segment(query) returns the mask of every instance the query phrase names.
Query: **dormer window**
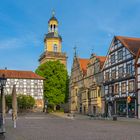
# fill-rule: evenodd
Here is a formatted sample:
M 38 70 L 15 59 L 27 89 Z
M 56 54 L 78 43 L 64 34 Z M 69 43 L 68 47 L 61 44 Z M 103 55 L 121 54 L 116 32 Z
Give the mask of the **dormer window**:
M 57 52 L 57 44 L 54 44 L 53 49 L 54 52 Z

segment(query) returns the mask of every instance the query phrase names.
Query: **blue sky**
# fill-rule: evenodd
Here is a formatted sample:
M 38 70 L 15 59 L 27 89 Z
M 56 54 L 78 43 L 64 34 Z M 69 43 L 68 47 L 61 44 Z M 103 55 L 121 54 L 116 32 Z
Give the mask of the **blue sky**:
M 35 70 L 39 64 L 38 59 L 40 55 L 44 50 L 44 46 L 43 42 L 44 36 L 48 31 L 48 21 L 51 16 L 52 9 L 55 9 L 57 19 L 59 20 L 59 32 L 63 39 L 63 51 L 67 52 L 68 58 L 68 70 L 70 71 L 72 63 L 73 57 L 73 48 L 76 44 L 79 57 L 88 58 L 93 51 L 98 55 L 106 55 L 110 44 L 112 39 L 114 35 L 130 36 L 135 37 L 140 37 L 140 0 L 1 0 L 0 3 L 0 68 L 2 69 L 6 67 L 9 69 L 24 70 Z

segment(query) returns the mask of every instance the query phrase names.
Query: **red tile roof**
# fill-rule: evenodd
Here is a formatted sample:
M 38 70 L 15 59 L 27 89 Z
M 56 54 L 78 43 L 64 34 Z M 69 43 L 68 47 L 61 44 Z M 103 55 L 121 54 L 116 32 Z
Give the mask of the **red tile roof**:
M 125 37 L 122 36 L 115 36 L 116 39 L 120 40 L 120 41 L 132 54 L 136 56 L 137 53 L 140 47 L 140 38 Z
M 87 64 L 89 63 L 89 59 L 85 59 L 79 58 L 78 59 L 81 69 L 82 70 L 84 75 L 86 74 L 87 70 Z
M 96 58 L 98 58 L 100 62 L 100 67 L 102 68 L 106 59 L 106 56 L 96 56 Z
M 4 74 L 6 78 L 10 78 L 25 79 L 33 79 L 44 80 L 44 78 L 38 75 L 31 71 L 24 71 L 10 70 L 0 70 L 0 76 L 1 78 L 3 74 Z

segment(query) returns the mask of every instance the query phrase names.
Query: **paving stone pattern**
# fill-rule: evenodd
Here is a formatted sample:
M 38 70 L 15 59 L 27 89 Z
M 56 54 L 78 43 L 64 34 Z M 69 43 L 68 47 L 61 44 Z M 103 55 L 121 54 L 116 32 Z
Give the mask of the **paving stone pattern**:
M 12 120 L 9 118 L 6 119 L 6 130 L 5 139 L 0 136 L 0 140 L 140 140 L 140 123 L 136 121 L 117 121 L 97 120 L 91 120 L 86 118 L 81 119 L 75 118 L 77 119 L 73 119 L 61 117 L 40 113 L 33 113 L 35 114 L 31 114 L 20 116 L 17 122 L 17 127 L 15 130 L 13 127 Z

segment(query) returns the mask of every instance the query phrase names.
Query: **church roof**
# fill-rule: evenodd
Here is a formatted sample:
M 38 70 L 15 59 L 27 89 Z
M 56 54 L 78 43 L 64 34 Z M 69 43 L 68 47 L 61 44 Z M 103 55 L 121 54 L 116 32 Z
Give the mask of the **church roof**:
M 87 70 L 87 64 L 89 63 L 89 59 L 78 58 L 78 59 L 81 69 L 82 70 L 84 75 L 86 74 Z
M 59 34 L 54 32 L 51 32 L 47 34 L 46 33 L 44 41 L 48 38 L 60 38 L 58 39 L 62 40 L 62 38 Z
M 115 38 L 119 40 L 124 46 L 125 47 L 126 47 L 135 57 L 140 47 L 140 38 L 127 37 L 121 36 L 115 36 Z
M 58 22 L 57 18 L 54 16 L 53 16 L 49 19 L 48 23 L 53 20 Z
M 38 75 L 31 71 L 25 71 L 11 70 L 2 70 L 1 68 L 0 72 L 0 76 L 1 78 L 3 74 L 4 74 L 6 78 L 22 79 L 31 79 L 44 80 L 44 78 Z

